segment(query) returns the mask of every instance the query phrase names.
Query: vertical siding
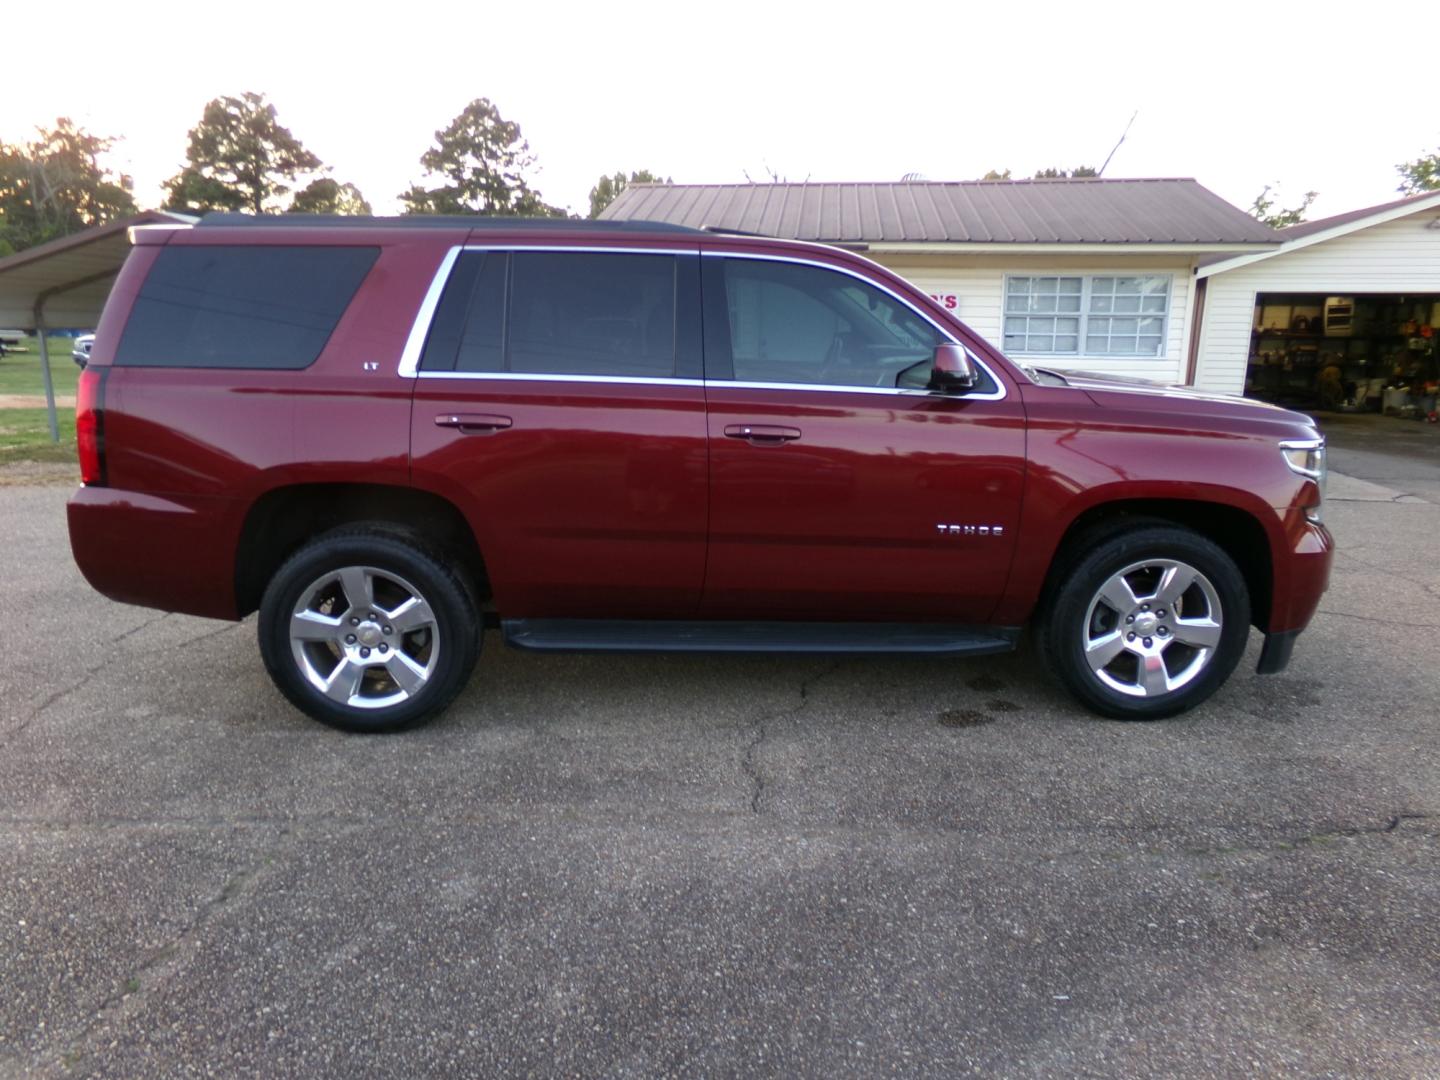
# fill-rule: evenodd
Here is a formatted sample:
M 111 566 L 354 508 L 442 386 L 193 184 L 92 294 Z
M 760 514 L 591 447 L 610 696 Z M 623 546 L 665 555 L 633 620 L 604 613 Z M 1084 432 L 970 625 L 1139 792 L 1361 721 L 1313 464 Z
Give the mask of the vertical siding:
M 1243 393 L 1251 340 L 1256 294 L 1256 289 L 1251 280 L 1234 272 L 1218 274 L 1209 279 L 1202 318 L 1195 383 L 1199 389 L 1228 393 Z
M 1184 379 L 1192 286 L 1193 261 L 1184 255 L 1167 258 L 1152 256 L 1033 256 L 1013 257 L 964 255 L 918 257 L 873 253 L 869 255 L 931 295 L 955 294 L 959 300 L 954 313 L 972 329 L 1003 352 L 1004 281 L 1007 275 L 1102 275 L 1164 273 L 1172 277 L 1165 355 L 1157 358 L 1137 358 L 1015 355 L 1016 360 L 1031 361 L 1059 370 L 1082 370 L 1176 383 Z
M 1440 230 L 1428 227 L 1437 217 L 1433 209 L 1214 275 L 1210 280 L 1203 319 L 1196 384 L 1210 390 L 1237 393 L 1242 392 L 1249 357 L 1255 300 L 1258 293 L 1290 292 L 1335 295 L 1420 292 L 1440 294 Z

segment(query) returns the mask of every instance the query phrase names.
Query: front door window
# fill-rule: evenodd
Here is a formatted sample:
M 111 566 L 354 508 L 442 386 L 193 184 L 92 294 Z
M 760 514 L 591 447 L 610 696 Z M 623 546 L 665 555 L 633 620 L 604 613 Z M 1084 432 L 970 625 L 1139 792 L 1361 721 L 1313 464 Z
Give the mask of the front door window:
M 935 346 L 947 340 L 935 327 L 907 306 L 850 275 L 813 266 L 772 260 L 723 259 L 733 377 L 737 382 L 922 389 L 928 384 Z

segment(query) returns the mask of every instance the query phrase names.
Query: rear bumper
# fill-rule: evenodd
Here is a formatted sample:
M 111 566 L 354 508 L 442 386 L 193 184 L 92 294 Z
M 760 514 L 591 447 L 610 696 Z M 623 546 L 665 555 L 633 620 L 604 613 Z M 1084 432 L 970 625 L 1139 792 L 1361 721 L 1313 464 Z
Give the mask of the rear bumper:
M 209 497 L 165 498 L 112 488 L 82 487 L 68 500 L 67 513 L 72 552 L 82 574 L 96 590 L 116 601 L 206 617 L 233 619 L 237 617 L 234 589 L 235 534 L 229 523 L 234 510 L 231 500 Z

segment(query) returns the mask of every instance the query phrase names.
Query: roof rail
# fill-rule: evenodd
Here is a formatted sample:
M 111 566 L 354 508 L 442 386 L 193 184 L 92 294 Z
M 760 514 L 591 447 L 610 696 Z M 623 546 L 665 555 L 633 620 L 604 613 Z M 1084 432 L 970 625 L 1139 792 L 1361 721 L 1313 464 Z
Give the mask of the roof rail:
M 633 232 L 674 234 L 678 233 L 697 234 L 701 231 L 690 227 L 659 222 L 619 220 L 600 221 L 562 218 L 478 215 L 426 215 L 370 216 L 297 213 L 257 215 L 228 212 L 212 212 L 204 215 L 197 225 L 201 228 L 226 227 L 262 228 L 458 228 L 506 230 L 548 229 L 557 231 L 619 233 Z
M 773 235 L 708 224 L 704 224 L 700 227 L 700 231 L 713 234 L 772 239 L 776 239 Z

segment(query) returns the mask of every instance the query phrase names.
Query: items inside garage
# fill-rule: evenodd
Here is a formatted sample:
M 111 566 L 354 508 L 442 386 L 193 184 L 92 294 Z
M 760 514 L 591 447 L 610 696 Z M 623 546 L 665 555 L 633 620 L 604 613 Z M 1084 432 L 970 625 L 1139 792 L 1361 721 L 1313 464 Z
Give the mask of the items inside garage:
M 1379 412 L 1399 418 L 1436 421 L 1440 368 L 1440 294 L 1414 295 L 1385 294 L 1340 296 L 1264 293 L 1257 295 L 1245 393 L 1285 406 L 1351 412 Z

